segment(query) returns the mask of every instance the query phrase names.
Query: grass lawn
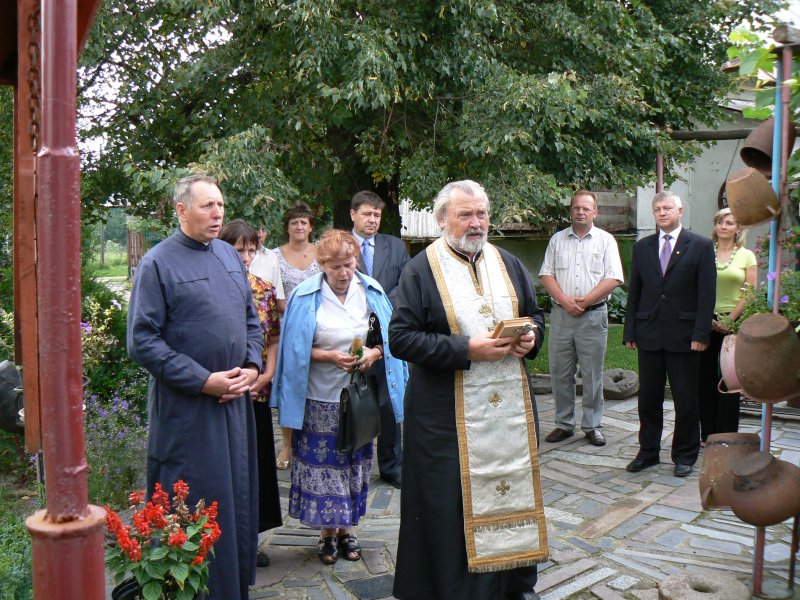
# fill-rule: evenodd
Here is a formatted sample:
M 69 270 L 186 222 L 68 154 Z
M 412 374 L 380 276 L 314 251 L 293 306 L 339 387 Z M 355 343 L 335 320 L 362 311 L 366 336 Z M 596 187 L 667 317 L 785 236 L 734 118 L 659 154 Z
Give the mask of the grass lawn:
M 109 264 L 101 265 L 98 263 L 91 263 L 90 270 L 93 275 L 99 277 L 109 277 L 127 279 L 128 273 L 128 268 L 127 264 Z
M 120 277 L 127 278 L 128 274 L 127 256 L 127 252 L 120 252 L 108 251 L 105 255 L 105 261 L 102 265 L 99 260 L 93 261 L 89 264 L 89 270 L 94 276 L 101 277 Z M 98 254 L 95 258 L 100 258 Z
M 604 366 L 605 369 L 616 368 L 620 368 L 632 370 L 638 373 L 638 366 L 637 351 L 628 349 L 622 342 L 623 330 L 623 325 L 619 324 L 609 324 L 609 330 L 607 348 Z M 548 343 L 549 335 L 546 334 L 544 344 L 536 359 L 529 364 L 533 373 L 545 374 L 549 373 L 548 349 Z M 547 328 L 549 333 L 549 324 Z

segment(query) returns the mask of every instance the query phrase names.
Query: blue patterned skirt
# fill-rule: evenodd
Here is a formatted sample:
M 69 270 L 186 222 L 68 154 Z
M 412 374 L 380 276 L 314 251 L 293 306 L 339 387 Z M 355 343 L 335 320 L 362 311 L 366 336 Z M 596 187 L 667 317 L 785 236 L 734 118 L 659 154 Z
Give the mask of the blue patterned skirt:
M 339 406 L 338 402 L 321 402 L 307 399 L 302 432 L 294 431 L 292 437 L 291 485 L 289 497 L 289 514 L 307 526 L 318 528 L 345 528 L 357 525 L 360 517 L 365 514 L 369 480 L 373 458 L 373 441 L 351 453 L 339 453 L 335 451 Z

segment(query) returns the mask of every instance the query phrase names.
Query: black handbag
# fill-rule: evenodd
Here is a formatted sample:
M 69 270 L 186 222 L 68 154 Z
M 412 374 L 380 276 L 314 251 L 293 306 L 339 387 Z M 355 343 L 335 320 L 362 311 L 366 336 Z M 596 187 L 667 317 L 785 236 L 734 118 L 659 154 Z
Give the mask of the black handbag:
M 380 411 L 376 393 L 370 388 L 364 375 L 356 370 L 351 375 L 350 384 L 341 390 L 339 408 L 339 425 L 336 443 L 337 452 L 349 453 L 367 444 L 379 434 L 380 428 Z

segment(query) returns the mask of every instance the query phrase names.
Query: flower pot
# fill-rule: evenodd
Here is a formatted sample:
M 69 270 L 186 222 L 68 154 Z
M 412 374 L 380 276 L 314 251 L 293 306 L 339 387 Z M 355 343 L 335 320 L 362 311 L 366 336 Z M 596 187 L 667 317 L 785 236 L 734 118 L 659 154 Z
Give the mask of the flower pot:
M 759 313 L 747 318 L 742 324 L 738 333 L 735 348 L 735 369 L 743 391 L 747 396 L 756 401 L 764 403 L 775 403 L 792 400 L 800 397 L 800 340 L 785 317 L 779 314 L 767 313 Z
M 140 588 L 136 578 L 130 578 L 117 585 L 112 591 L 112 600 L 138 600 L 140 597 Z

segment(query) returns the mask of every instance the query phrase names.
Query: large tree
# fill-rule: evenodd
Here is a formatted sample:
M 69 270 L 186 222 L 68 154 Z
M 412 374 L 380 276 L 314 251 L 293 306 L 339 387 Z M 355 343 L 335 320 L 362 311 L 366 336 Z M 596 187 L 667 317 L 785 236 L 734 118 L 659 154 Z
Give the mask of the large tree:
M 718 105 L 733 81 L 720 71 L 730 31 L 745 19 L 756 28 L 782 3 L 771 0 L 447 0 L 402 2 L 382 0 L 105 0 L 84 55 L 81 81 L 83 135 L 94 140 L 85 155 L 84 198 L 90 212 L 112 197 L 142 215 L 157 210 L 176 175 L 199 166 L 222 176 L 230 211 L 234 215 L 275 224 L 284 206 L 302 198 L 329 216 L 357 189 L 372 188 L 394 202 L 404 197 L 425 206 L 445 181 L 467 177 L 484 182 L 493 201 L 494 222 L 518 220 L 535 225 L 553 217 L 560 198 L 575 187 L 628 188 L 651 179 L 657 150 L 667 156 L 667 168 L 690 159 L 698 148 L 669 138 L 670 130 L 715 125 L 724 116 Z

